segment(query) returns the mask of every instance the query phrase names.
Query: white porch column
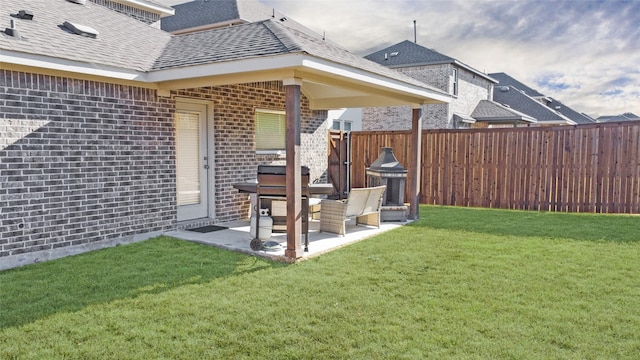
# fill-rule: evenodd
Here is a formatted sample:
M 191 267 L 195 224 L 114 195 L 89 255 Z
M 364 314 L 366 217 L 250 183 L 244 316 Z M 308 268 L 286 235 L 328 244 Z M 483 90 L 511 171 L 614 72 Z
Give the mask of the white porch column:
M 421 136 L 422 130 L 421 107 L 412 109 L 412 130 L 410 146 L 410 166 L 413 171 L 410 175 L 410 194 L 409 219 L 416 220 L 419 218 L 419 209 L 420 191 L 421 183 L 420 179 L 421 173 Z
M 285 252 L 285 257 L 294 260 L 303 256 L 303 249 L 301 240 L 302 236 L 302 218 L 301 203 L 302 199 L 301 188 L 301 170 L 300 149 L 301 137 L 300 132 L 301 116 L 301 87 L 302 83 L 301 79 L 295 78 L 283 79 L 283 84 L 285 88 L 286 132 L 286 142 L 285 146 L 286 154 L 286 196 L 287 210 L 286 223 L 287 245 Z

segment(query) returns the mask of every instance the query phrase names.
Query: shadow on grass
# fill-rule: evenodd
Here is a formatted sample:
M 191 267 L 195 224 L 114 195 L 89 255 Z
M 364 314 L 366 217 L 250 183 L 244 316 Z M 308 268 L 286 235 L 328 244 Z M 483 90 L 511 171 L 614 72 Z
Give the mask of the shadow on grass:
M 626 243 L 640 241 L 640 216 L 634 215 L 567 213 L 490 209 L 431 206 L 420 206 L 420 220 L 410 226 L 438 229 L 453 230 L 482 233 L 506 236 L 531 236 L 553 238 L 565 238 L 584 241 L 604 241 Z
M 132 298 L 143 294 L 158 293 L 189 284 L 199 284 L 208 282 L 214 279 L 266 269 L 286 266 L 286 264 L 275 262 L 162 236 L 147 241 L 105 249 L 52 261 L 0 272 L 0 328 L 23 325 L 62 312 L 76 311 L 90 305 L 109 302 L 117 299 Z

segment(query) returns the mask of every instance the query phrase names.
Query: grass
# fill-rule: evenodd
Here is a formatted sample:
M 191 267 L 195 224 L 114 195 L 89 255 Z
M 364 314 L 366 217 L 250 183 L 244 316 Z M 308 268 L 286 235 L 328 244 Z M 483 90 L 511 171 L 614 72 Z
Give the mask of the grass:
M 0 272 L 0 359 L 78 358 L 177 359 L 212 358 L 263 359 L 425 358 L 504 359 L 637 359 L 640 352 L 640 216 L 564 214 L 422 206 L 418 222 L 298 264 L 286 265 L 164 237 L 12 270 Z

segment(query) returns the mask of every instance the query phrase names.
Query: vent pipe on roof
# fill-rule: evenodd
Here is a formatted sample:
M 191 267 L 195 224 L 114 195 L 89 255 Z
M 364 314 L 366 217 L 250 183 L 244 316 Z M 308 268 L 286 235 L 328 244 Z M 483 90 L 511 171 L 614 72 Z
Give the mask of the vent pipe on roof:
M 78 4 L 83 5 L 86 3 L 86 0 L 67 0 L 67 1 Z
M 11 19 L 10 22 L 10 27 L 5 29 L 5 31 L 4 31 L 6 35 L 11 36 L 19 40 L 20 38 L 21 40 L 21 36 L 15 24 L 15 20 Z
M 33 14 L 31 11 L 27 10 L 20 10 L 18 14 L 18 17 L 21 19 L 28 20 L 32 20 L 33 18 Z
M 98 34 L 98 31 L 88 26 L 81 25 L 79 24 L 75 24 L 68 21 L 65 21 L 63 25 L 66 28 L 72 32 L 78 35 L 79 35 L 92 38 L 97 38 Z
M 417 31 L 416 20 L 413 20 L 414 28 L 414 43 L 418 44 L 417 43 Z

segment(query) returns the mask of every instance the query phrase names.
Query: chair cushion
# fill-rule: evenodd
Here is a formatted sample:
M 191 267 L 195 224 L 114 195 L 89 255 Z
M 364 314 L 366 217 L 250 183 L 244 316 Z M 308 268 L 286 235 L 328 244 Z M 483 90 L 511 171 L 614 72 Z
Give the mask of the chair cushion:
M 346 216 L 351 217 L 361 215 L 366 204 L 368 200 L 370 192 L 368 188 L 353 188 L 349 193 L 347 200 L 347 205 Z

